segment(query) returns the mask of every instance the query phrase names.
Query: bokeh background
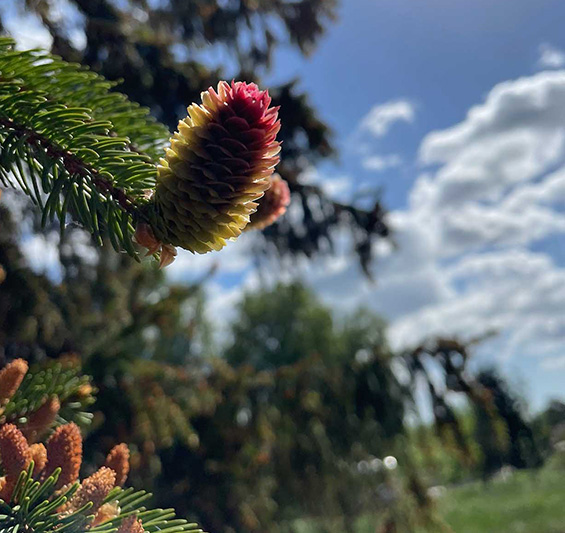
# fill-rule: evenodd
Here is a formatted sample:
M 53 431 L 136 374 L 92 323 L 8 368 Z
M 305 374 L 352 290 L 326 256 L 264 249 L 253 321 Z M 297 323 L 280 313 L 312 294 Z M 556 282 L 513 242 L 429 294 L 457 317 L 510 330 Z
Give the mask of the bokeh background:
M 5 0 L 0 3 L 0 30 L 15 37 L 20 48 L 42 47 L 121 82 L 116 88 L 143 105 L 173 130 L 190 102 L 218 79 L 244 79 L 268 88 L 281 109 L 283 150 L 279 172 L 290 184 L 293 202 L 283 220 L 261 233 L 248 233 L 220 253 L 196 256 L 183 252 L 165 272 L 95 246 L 80 228 L 71 223 L 62 237 L 56 228 L 40 229 L 35 213 L 21 197 L 4 190 L 0 207 L 0 343 L 4 361 L 21 356 L 35 362 L 75 352 L 98 388 L 95 418 L 85 445 L 93 462 L 116 442 L 127 441 L 134 451 L 131 484 L 152 490 L 159 504 L 172 505 L 211 532 L 253 531 L 310 532 L 357 531 L 564 532 L 565 403 L 565 268 L 565 39 L 562 28 L 565 6 L 557 0 L 474 1 L 336 0 Z

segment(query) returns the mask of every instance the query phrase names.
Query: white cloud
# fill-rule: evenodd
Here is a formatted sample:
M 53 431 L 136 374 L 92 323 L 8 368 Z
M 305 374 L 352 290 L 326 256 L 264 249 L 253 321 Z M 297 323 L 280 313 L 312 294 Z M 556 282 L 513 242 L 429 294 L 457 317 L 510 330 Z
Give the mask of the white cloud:
M 556 370 L 565 370 L 565 356 L 557 356 L 555 357 L 549 357 L 542 361 L 541 365 L 544 369 L 549 371 Z
M 561 208 L 565 202 L 565 171 L 561 168 L 565 155 L 565 72 L 544 72 L 534 76 L 500 84 L 491 91 L 484 103 L 471 109 L 463 122 L 449 129 L 428 134 L 421 144 L 420 159 L 423 164 L 440 164 L 439 169 L 434 173 L 423 174 L 416 182 L 409 196 L 410 212 L 440 235 L 441 249 L 437 253 L 440 257 L 477 250 L 485 246 L 526 245 L 565 230 L 565 214 Z
M 332 175 L 326 173 L 321 174 L 316 167 L 310 166 L 304 171 L 302 173 L 300 177 L 301 183 L 315 185 L 319 186 L 324 192 L 329 197 L 336 200 L 345 200 L 349 197 L 354 185 L 352 177 L 344 174 Z
M 415 116 L 415 108 L 413 103 L 407 100 L 399 99 L 401 100 L 393 100 L 379 105 L 375 105 L 364 118 L 361 123 L 360 128 L 378 138 L 383 137 L 387 134 L 393 125 L 398 122 L 413 123 Z
M 520 354 L 538 355 L 540 351 L 540 340 L 546 342 L 552 339 L 565 338 L 565 318 L 562 311 L 565 294 L 565 270 L 559 268 L 544 254 L 512 250 L 507 252 L 495 252 L 463 258 L 455 267 L 442 273 L 447 276 L 452 286 L 455 281 L 460 287 L 454 296 L 406 315 L 393 324 L 392 335 L 395 344 L 402 345 L 413 343 L 431 334 L 454 334 L 470 338 L 495 330 L 507 336 L 501 356 Z
M 538 66 L 542 68 L 557 69 L 561 68 L 565 66 L 565 52 L 562 50 L 551 45 L 547 43 L 543 43 L 538 47 L 539 54 L 538 63 L 537 61 Z
M 2 15 L 2 20 L 6 30 L 15 39 L 18 49 L 25 50 L 35 48 L 49 49 L 52 43 L 52 39 L 50 34 L 41 23 L 38 17 L 28 12 L 22 13 L 17 10 L 22 8 L 17 6 L 13 0 L 9 0 L 6 2 L 0 2 L 0 11 Z
M 221 254 L 193 254 L 185 250 L 179 248 L 177 258 L 166 270 L 167 277 L 173 282 L 198 280 L 212 271 L 219 271 L 225 274 L 231 275 L 243 273 L 252 266 L 254 254 L 252 248 L 254 236 L 249 233 L 245 233 L 233 242 L 229 241 Z
M 565 270 L 552 256 L 552 248 L 565 232 L 565 134 L 565 72 L 544 72 L 530 77 L 502 83 L 492 89 L 484 103 L 471 109 L 464 120 L 454 127 L 427 135 L 421 144 L 420 159 L 423 164 L 439 164 L 438 169 L 419 176 L 410 194 L 408 209 L 399 214 L 421 232 L 428 235 L 427 262 L 436 266 L 436 274 L 446 285 L 445 297 L 423 306 L 419 304 L 394 321 L 391 328 L 392 343 L 397 346 L 407 345 L 434 334 L 455 334 L 469 338 L 493 330 L 500 331 L 498 356 L 505 357 L 518 354 L 557 357 L 565 343 Z M 544 247 L 537 246 L 544 239 Z M 386 276 L 380 283 L 387 284 Z
M 399 167 L 402 163 L 401 157 L 397 154 L 390 154 L 388 155 L 374 155 L 366 157 L 362 161 L 362 165 L 365 169 L 377 172 L 381 172 L 387 169 Z
M 565 72 L 543 72 L 534 76 L 500 84 L 491 91 L 484 103 L 471 109 L 463 122 L 446 130 L 430 133 L 423 141 L 420 151 L 420 158 L 423 164 L 443 164 L 434 179 L 436 205 L 452 205 L 473 200 L 495 201 L 513 187 L 541 175 L 562 160 L 565 136 Z

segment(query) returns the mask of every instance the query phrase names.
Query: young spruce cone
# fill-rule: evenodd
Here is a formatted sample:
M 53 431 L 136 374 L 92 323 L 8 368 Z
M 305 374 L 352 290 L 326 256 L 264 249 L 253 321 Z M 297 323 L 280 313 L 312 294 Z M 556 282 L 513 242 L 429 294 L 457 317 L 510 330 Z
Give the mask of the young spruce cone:
M 287 183 L 278 173 L 274 173 L 271 178 L 271 185 L 259 203 L 257 210 L 251 217 L 250 222 L 244 230 L 261 230 L 271 225 L 281 217 L 286 211 L 291 199 L 289 187 Z
M 270 107 L 271 99 L 266 91 L 260 91 L 256 85 L 243 82 L 220 82 L 217 91 L 211 88 L 202 93 L 202 105 L 192 104 L 188 109 L 189 117 L 179 122 L 179 128 L 171 140 L 171 145 L 159 165 L 156 190 L 154 198 L 157 210 L 157 237 L 165 243 L 181 247 L 193 252 L 202 253 L 222 249 L 227 240 L 238 237 L 257 208 L 257 201 L 270 186 L 270 177 L 279 159 L 280 143 L 275 140 L 280 127 L 277 107 Z

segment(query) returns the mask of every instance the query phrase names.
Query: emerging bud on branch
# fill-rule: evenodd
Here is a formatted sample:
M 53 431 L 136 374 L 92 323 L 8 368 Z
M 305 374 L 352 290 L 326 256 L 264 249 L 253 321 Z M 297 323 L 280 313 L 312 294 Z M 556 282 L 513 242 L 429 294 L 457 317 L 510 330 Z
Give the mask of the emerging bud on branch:
M 271 99 L 266 91 L 260 91 L 255 84 L 219 82 L 217 92 L 211 88 L 202 93 L 202 105 L 193 104 L 188 109 L 189 117 L 179 122 L 179 131 L 174 134 L 165 158 L 160 161 L 155 197 L 159 223 L 157 229 L 162 235 L 163 241 L 199 253 L 222 249 L 227 240 L 239 236 L 257 207 L 256 202 L 270 185 L 269 179 L 279 159 L 280 143 L 275 140 L 280 127 L 277 108 L 270 107 Z
M 258 203 L 257 211 L 251 217 L 250 222 L 246 228 L 246 231 L 255 229 L 260 230 L 264 229 L 272 224 L 285 213 L 290 202 L 290 191 L 287 182 L 281 178 L 280 174 L 274 173 L 271 179 L 271 186 L 265 193 Z
M 45 467 L 47 462 L 47 453 L 46 449 L 44 445 L 40 443 L 30 446 L 31 457 L 34 462 L 34 477 L 38 477 L 41 473 Z
M 57 397 L 48 398 L 35 412 L 29 415 L 27 424 L 21 429 L 29 443 L 39 440 L 44 433 L 51 428 L 60 409 L 60 403 Z
M 7 502 L 12 498 L 12 493 L 21 472 L 27 469 L 31 461 L 32 457 L 31 451 L 25 438 L 15 425 L 11 424 L 5 424 L 0 429 L 0 459 L 5 476 L 5 480 L 0 494 L 0 498 Z
M 169 265 L 175 260 L 177 253 L 176 248 L 169 244 L 164 244 L 156 238 L 150 225 L 144 222 L 138 222 L 134 238 L 135 242 L 148 249 L 146 256 L 157 253 L 159 254 L 160 262 L 159 267 L 163 268 Z
M 129 471 L 129 461 L 130 453 L 127 445 L 123 443 L 114 447 L 109 453 L 106 459 L 105 466 L 113 470 L 116 474 L 116 480 L 115 482 L 116 486 L 123 486 L 127 478 Z
M 140 520 L 136 518 L 137 517 L 133 515 L 124 519 L 121 524 L 117 532 L 118 533 L 144 533 L 143 525 Z
M 117 517 L 120 513 L 120 507 L 117 501 L 115 502 L 105 503 L 97 512 L 92 523 L 92 527 L 102 524 Z
M 106 497 L 114 487 L 115 483 L 116 475 L 114 471 L 106 467 L 102 467 L 92 475 L 81 482 L 81 485 L 64 510 L 71 512 L 76 511 L 86 504 L 92 502 L 91 512 L 94 513 L 101 507 Z
M 102 505 L 96 514 L 95 518 L 92 524 L 93 527 L 113 519 L 117 517 L 120 512 L 120 508 L 117 501 L 113 501 Z
M 82 439 L 79 428 L 73 422 L 59 427 L 55 431 L 50 437 L 46 443 L 47 457 L 47 463 L 43 473 L 42 478 L 44 479 L 51 475 L 57 468 L 61 467 L 61 472 L 56 485 L 56 489 L 77 481 L 82 461 Z
M 11 398 L 15 393 L 21 384 L 28 370 L 28 363 L 22 359 L 16 359 L 11 362 L 0 371 L 0 407 L 4 406 Z

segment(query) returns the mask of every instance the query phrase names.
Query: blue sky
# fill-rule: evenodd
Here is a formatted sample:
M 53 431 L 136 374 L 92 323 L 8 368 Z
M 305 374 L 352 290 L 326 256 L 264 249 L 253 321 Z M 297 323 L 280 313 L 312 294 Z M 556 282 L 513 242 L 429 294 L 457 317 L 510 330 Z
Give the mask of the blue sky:
M 344 0 L 338 18 L 308 60 L 287 49 L 277 55 L 273 72 L 266 76 L 267 85 L 298 77 L 322 117 L 333 127 L 341 154 L 340 161 L 309 169 L 306 178 L 318 182 L 336 197 L 346 199 L 368 187 L 383 186 L 399 250 L 380 246 L 375 258 L 378 283 L 373 286 L 364 278 L 351 254 L 347 235 L 338 235 L 338 255 L 298 265 L 299 272 L 338 313 L 366 304 L 389 319 L 391 343 L 396 347 L 407 346 L 435 333 L 472 337 L 494 330 L 499 333 L 477 349 L 475 365 L 496 363 L 525 385 L 533 408 L 540 408 L 549 397 L 562 397 L 565 377 L 565 63 L 565 4 L 560 0 Z M 220 266 L 209 287 L 211 317 L 233 307 L 244 290 L 279 279 L 281 270 L 259 274 L 250 263 L 253 235 L 246 235 L 220 253 L 197 257 L 182 253 L 169 272 L 175 281 L 197 277 L 215 262 Z M 31 23 L 17 27 L 22 41 L 40 39 Z M 40 269 L 41 243 L 28 242 L 28 255 Z
M 448 127 L 462 120 L 470 106 L 479 103 L 496 83 L 533 73 L 536 69 L 540 45 L 547 42 L 555 46 L 565 45 L 562 21 L 565 14 L 565 4 L 557 0 L 473 0 L 433 0 L 422 2 L 407 0 L 347 0 L 342 3 L 338 22 L 331 27 L 311 58 L 303 60 L 290 51 L 279 54 L 271 79 L 277 82 L 297 76 L 326 121 L 332 125 L 340 142 L 345 144 L 347 138 L 375 103 L 406 98 L 413 102 L 418 111 L 417 118 L 410 128 L 395 129 L 374 146 L 383 152 L 400 151 L 413 160 L 423 136 L 430 131 Z M 391 208 L 405 205 L 407 191 L 413 180 L 414 172 L 408 172 L 400 180 L 397 171 L 380 176 L 380 181 L 386 185 L 386 201 Z M 354 154 L 342 153 L 342 168 L 366 175 Z

